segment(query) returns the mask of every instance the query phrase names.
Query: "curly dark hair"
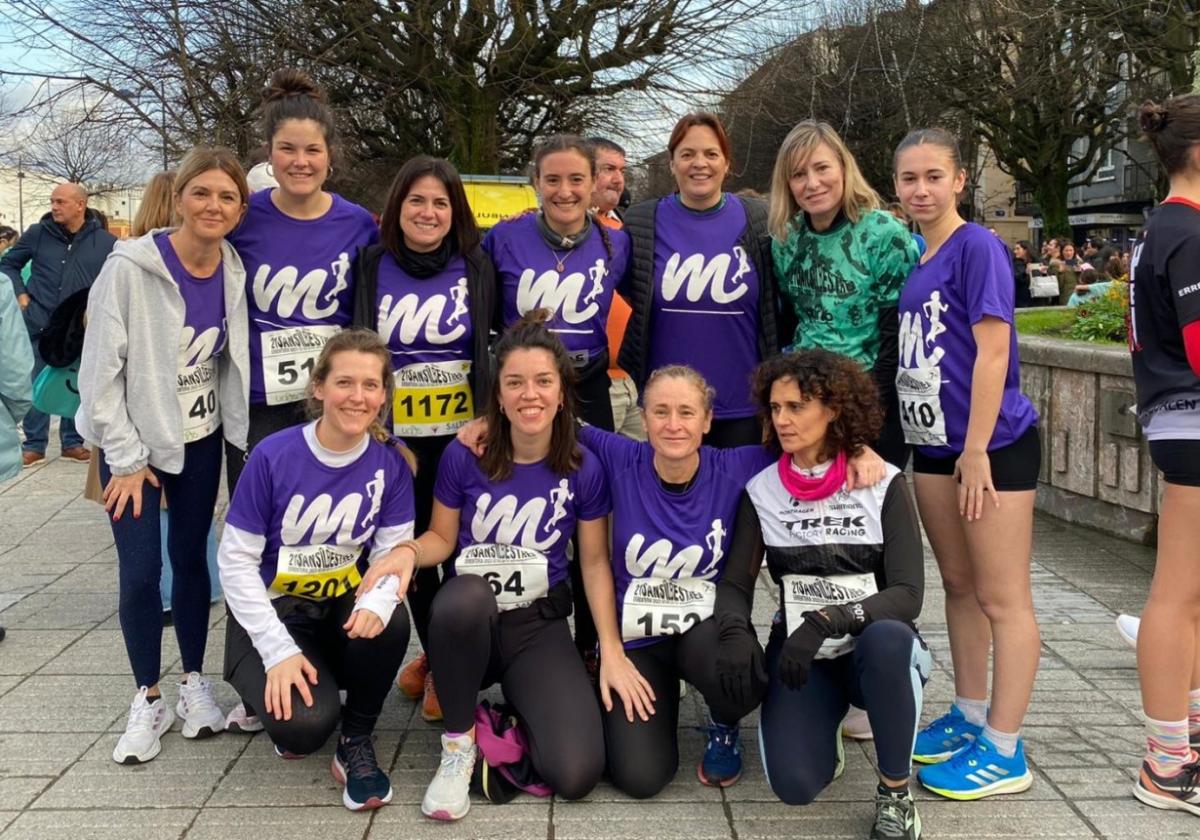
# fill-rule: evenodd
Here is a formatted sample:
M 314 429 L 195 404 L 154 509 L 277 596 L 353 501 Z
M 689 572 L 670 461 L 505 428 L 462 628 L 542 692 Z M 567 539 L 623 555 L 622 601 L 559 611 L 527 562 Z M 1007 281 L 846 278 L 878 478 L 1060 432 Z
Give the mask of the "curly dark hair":
M 816 398 L 836 413 L 827 430 L 822 458 L 831 458 L 843 450 L 849 456 L 857 456 L 863 447 L 876 439 L 882 428 L 883 416 L 877 387 L 871 376 L 854 360 L 842 355 L 819 349 L 807 349 L 778 355 L 760 364 L 754 374 L 754 393 L 762 426 L 764 444 L 777 452 L 782 451 L 772 420 L 771 404 L 771 388 L 777 380 L 793 380 L 805 399 Z

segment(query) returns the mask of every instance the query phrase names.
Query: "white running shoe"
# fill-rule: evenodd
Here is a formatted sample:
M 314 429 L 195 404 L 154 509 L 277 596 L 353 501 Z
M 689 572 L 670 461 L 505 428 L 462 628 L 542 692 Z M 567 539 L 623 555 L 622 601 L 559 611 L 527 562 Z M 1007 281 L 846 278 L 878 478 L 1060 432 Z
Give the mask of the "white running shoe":
M 113 761 L 122 764 L 137 764 L 147 762 L 156 757 L 161 749 L 161 735 L 169 730 L 174 721 L 174 714 L 161 696 L 150 702 L 147 696 L 148 687 L 141 687 L 132 702 L 129 713 L 125 732 L 118 741 L 113 753 Z
M 863 709 L 851 705 L 842 723 L 842 735 L 853 740 L 864 741 L 873 739 L 873 734 L 867 712 Z
M 229 732 L 249 734 L 264 730 L 264 726 L 258 715 L 248 715 L 244 703 L 240 702 L 233 707 L 224 720 L 224 729 Z
M 473 740 L 467 734 L 451 738 L 443 733 L 441 737 L 442 749 L 440 765 L 424 796 L 421 807 L 423 814 L 433 819 L 444 820 L 458 820 L 465 816 L 470 808 L 469 786 L 478 751 Z
M 1120 614 L 1116 620 L 1116 624 L 1118 632 L 1122 639 L 1131 647 L 1136 650 L 1137 646 L 1137 639 L 1140 626 L 1140 617 L 1124 614 Z
M 197 672 L 191 672 L 180 686 L 180 694 L 176 709 L 176 713 L 183 722 L 182 733 L 183 737 L 191 739 L 209 737 L 223 731 L 225 727 L 225 716 L 214 700 L 210 681 Z

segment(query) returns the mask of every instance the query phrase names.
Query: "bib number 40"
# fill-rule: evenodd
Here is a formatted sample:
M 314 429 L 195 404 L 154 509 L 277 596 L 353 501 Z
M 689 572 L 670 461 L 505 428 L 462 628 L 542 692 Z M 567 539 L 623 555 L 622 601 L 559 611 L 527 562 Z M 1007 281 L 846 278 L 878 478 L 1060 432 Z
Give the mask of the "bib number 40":
M 216 412 L 217 408 L 217 396 L 216 391 L 210 389 L 197 397 L 188 412 L 188 417 L 203 420 L 210 415 Z

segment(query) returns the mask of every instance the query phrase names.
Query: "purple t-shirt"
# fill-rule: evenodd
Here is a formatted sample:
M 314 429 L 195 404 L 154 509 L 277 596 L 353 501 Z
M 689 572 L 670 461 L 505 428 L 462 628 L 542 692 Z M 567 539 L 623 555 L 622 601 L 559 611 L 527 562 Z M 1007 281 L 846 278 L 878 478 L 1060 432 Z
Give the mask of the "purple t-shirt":
M 349 465 L 334 468 L 317 459 L 305 440 L 303 424 L 269 435 L 251 451 L 229 507 L 226 522 L 244 531 L 265 538 L 260 574 L 265 586 L 276 592 L 321 600 L 339 596 L 358 585 L 368 561 L 376 529 L 403 526 L 414 520 L 413 484 L 410 470 L 397 449 L 372 439 L 363 453 Z
M 369 212 L 335 194 L 330 209 L 318 219 L 300 220 L 286 215 L 273 205 L 270 189 L 251 194 L 245 219 L 229 237 L 246 269 L 250 335 L 250 403 L 279 404 L 301 400 L 309 374 L 326 339 L 351 321 L 353 296 L 352 264 L 358 248 L 378 241 L 378 228 Z
M 216 271 L 208 277 L 200 278 L 189 273 L 182 264 L 170 241 L 167 233 L 161 233 L 153 237 L 170 275 L 177 285 L 185 303 L 184 327 L 180 342 L 179 367 L 181 371 L 201 365 L 218 355 L 223 349 L 226 338 L 226 321 L 223 264 L 219 264 Z
M 700 468 L 690 489 L 678 494 L 664 489 L 653 466 L 654 451 L 652 445 L 586 426 L 581 438 L 602 463 L 613 501 L 612 534 L 612 563 L 619 623 L 626 648 L 645 646 L 668 635 L 684 632 L 712 615 L 716 585 L 723 573 L 739 502 L 748 480 L 776 459 L 763 447 L 753 446 L 724 449 L 700 447 Z
M 687 210 L 675 195 L 660 199 L 655 219 L 653 315 L 646 371 L 670 364 L 687 364 L 698 370 L 715 390 L 714 416 L 720 419 L 752 417 L 757 412 L 750 391 L 750 374 L 760 360 L 759 341 L 759 308 L 760 282 L 751 257 L 738 242 L 747 224 L 744 204 L 734 196 L 727 196 L 721 209 L 702 214 Z
M 595 223 L 585 242 L 568 251 L 553 251 L 538 230 L 536 214 L 531 212 L 496 225 L 485 237 L 483 247 L 493 260 L 501 293 L 503 325 L 508 326 L 533 309 L 548 308 L 554 315 L 549 324 L 579 365 L 607 350 L 606 326 L 614 289 L 624 276 L 629 256 L 629 238 L 622 230 L 602 229 Z M 611 247 L 611 257 L 605 245 L 605 235 Z M 564 267 L 561 273 L 556 268 L 560 260 Z
M 901 416 L 907 442 L 918 446 L 923 454 L 933 457 L 949 457 L 963 451 L 970 410 L 971 386 L 977 348 L 971 328 L 988 315 L 1013 325 L 1015 289 L 1012 278 L 1011 263 L 1001 240 L 981 226 L 969 222 L 957 228 L 927 263 L 918 263 L 907 280 L 899 301 L 899 366 L 896 379 Z M 1017 340 L 1014 329 L 1010 339 L 1009 360 L 1000 411 L 988 447 L 989 451 L 1011 444 L 1037 422 L 1037 412 L 1020 390 Z
M 457 255 L 439 274 L 423 279 L 408 275 L 389 252 L 380 261 L 376 299 L 377 330 L 388 344 L 396 377 L 396 388 L 393 403 L 393 430 L 401 436 L 433 436 L 451 434 L 475 415 L 469 380 L 473 355 L 473 325 L 470 315 L 465 260 Z
M 502 611 L 527 606 L 568 577 L 567 542 L 575 535 L 577 521 L 591 521 L 607 515 L 611 508 L 607 484 L 596 456 L 583 447 L 580 469 L 564 477 L 554 473 L 545 462 L 515 465 L 509 478 L 493 483 L 482 470 L 478 459 L 457 441 L 451 441 L 442 455 L 434 488 L 435 499 L 460 513 L 458 552 L 448 574 L 476 573 L 490 583 Z

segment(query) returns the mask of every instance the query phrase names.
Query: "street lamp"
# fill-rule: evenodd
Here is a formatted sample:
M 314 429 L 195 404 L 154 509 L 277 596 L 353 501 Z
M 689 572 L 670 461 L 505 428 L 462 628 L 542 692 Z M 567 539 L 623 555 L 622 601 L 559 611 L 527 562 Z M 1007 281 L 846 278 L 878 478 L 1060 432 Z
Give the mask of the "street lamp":
M 113 92 L 116 96 L 132 104 L 132 101 L 147 92 L 153 93 L 159 101 L 160 107 L 160 123 L 159 128 L 161 140 L 162 170 L 166 172 L 169 168 L 168 151 L 167 116 L 165 80 L 160 80 L 158 86 L 151 84 L 144 84 L 136 90 L 124 89 L 118 89 Z

